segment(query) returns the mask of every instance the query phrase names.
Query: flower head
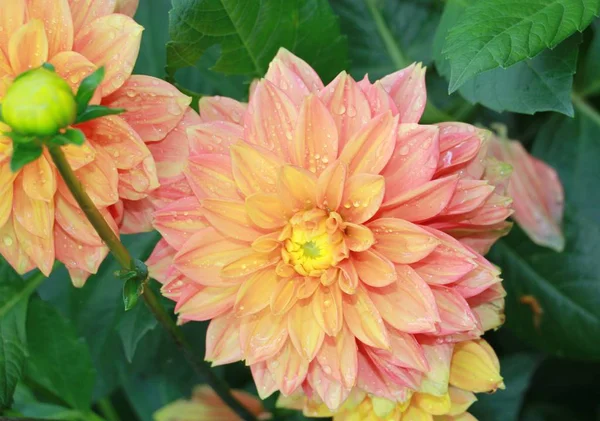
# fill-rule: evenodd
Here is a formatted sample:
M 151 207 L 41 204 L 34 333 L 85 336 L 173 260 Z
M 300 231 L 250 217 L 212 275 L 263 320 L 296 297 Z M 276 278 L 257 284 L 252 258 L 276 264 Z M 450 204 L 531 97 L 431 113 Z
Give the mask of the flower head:
M 180 184 L 178 199 L 156 212 L 154 223 L 164 238 L 149 261 L 153 275 L 164 283 L 162 293 L 175 301 L 180 321 L 210 320 L 206 359 L 218 365 L 243 359 L 251 367 L 261 398 L 279 389 L 286 396 L 309 386 L 331 410 L 339 407 L 356 385 L 375 395 L 395 399 L 419 388 L 426 393 L 441 386 L 427 379 L 440 355 L 451 356 L 451 342 L 479 337 L 484 330 L 502 324 L 503 293 L 498 270 L 478 254 L 506 231 L 510 200 L 502 194 L 503 178 L 487 180 L 497 163 L 486 158 L 488 133 L 463 123 L 449 123 L 433 126 L 417 125 L 425 104 L 424 68 L 416 64 L 373 83 L 366 78 L 358 83 L 344 72 L 326 87 L 306 63 L 282 49 L 271 64 L 265 79 L 254 85 L 248 106 L 226 98 L 203 98 L 200 103 L 201 124 L 190 128 L 190 158 L 185 174 L 188 185 Z
M 154 205 L 153 193 L 162 181 L 180 177 L 188 152 L 185 126 L 200 120 L 187 106 L 191 101 L 165 82 L 150 77 L 130 76 L 139 50 L 142 28 L 127 15 L 113 13 L 116 1 L 94 0 L 83 1 L 53 0 L 11 0 L 0 7 L 0 99 L 3 117 L 13 127 L 28 133 L 42 134 L 72 123 L 71 97 L 83 79 L 101 66 L 105 67 L 105 79 L 90 102 L 114 108 L 125 108 L 127 112 L 118 116 L 105 117 L 73 126 L 85 133 L 86 141 L 83 146 L 69 145 L 62 149 L 92 199 L 115 231 L 128 232 L 150 229 L 149 217 Z M 0 253 L 21 274 L 37 266 L 46 274 L 50 272 L 55 258 L 65 263 L 75 284 L 81 286 L 90 273 L 95 273 L 108 251 L 85 217 L 56 171 L 47 152 L 15 173 L 9 168 L 14 145 L 6 134 L 12 129 L 0 122 Z M 46 105 L 56 108 L 51 121 L 36 118 L 35 110 Z M 56 74 L 40 69 L 29 72 L 47 62 L 56 69 Z M 27 116 L 10 114 L 26 108 Z

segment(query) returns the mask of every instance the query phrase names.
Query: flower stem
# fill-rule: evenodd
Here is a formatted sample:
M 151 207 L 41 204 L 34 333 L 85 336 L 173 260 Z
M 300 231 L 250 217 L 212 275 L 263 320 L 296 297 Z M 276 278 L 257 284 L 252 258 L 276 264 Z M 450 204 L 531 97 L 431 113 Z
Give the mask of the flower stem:
M 232 394 L 226 382 L 216 376 L 207 363 L 196 355 L 193 349 L 181 331 L 160 303 L 158 298 L 150 287 L 146 286 L 143 290 L 142 297 L 157 320 L 168 333 L 184 354 L 188 362 L 199 376 L 204 378 L 217 394 L 243 421 L 255 421 L 256 419 Z M 53 161 L 75 199 L 90 222 L 122 267 L 128 270 L 136 270 L 135 265 L 128 251 L 100 213 L 71 168 L 60 146 L 50 145 L 48 148 Z

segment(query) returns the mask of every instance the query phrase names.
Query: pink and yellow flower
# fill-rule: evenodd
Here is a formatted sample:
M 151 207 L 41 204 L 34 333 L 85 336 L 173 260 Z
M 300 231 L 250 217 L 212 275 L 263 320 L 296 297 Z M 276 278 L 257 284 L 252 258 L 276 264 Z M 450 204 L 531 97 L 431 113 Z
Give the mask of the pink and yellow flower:
M 240 419 L 216 394 L 209 386 L 199 386 L 194 389 L 191 400 L 179 400 L 168 405 L 162 408 L 154 414 L 154 421 L 214 421 L 219 420 L 236 421 Z M 235 398 L 260 420 L 266 420 L 271 419 L 271 415 L 265 411 L 260 400 L 254 396 L 246 392 L 238 390 L 233 390 L 232 393 Z
M 564 249 L 565 241 L 561 226 L 564 208 L 564 193 L 562 184 L 555 170 L 542 161 L 530 155 L 518 141 L 510 140 L 506 137 L 506 128 L 500 127 L 498 136 L 493 136 L 490 147 L 490 153 L 498 159 L 511 165 L 513 169 L 512 175 L 508 184 L 508 194 L 513 198 L 514 218 L 517 223 L 536 244 L 549 247 L 559 252 Z
M 184 179 L 172 186 L 171 193 L 178 191 L 178 199 L 155 213 L 154 226 L 164 235 L 149 262 L 153 276 L 163 282 L 162 294 L 176 301 L 180 321 L 209 320 L 206 358 L 215 365 L 244 360 L 250 367 L 262 398 L 279 389 L 285 396 L 310 387 L 332 411 L 339 407 L 354 388 L 395 401 L 416 389 L 428 394 L 443 386 L 427 379 L 436 373 L 437 362 L 451 355 L 453 342 L 476 338 L 502 323 L 503 293 L 498 270 L 480 255 L 506 230 L 510 200 L 502 194 L 506 176 L 496 160 L 487 159 L 488 133 L 466 124 L 418 125 L 426 100 L 424 69 L 416 64 L 372 83 L 366 78 L 358 83 L 344 72 L 326 87 L 308 64 L 282 48 L 263 79 L 253 87 L 248 106 L 227 98 L 203 98 L 200 103 L 201 124 L 190 128 L 190 156 Z
M 358 388 L 353 389 L 350 396 L 337 413 L 332 413 L 327 406 L 320 401 L 319 397 L 313 394 L 311 399 L 302 392 L 290 397 L 280 396 L 277 406 L 301 410 L 309 417 L 333 417 L 333 421 L 476 421 L 476 419 L 466 411 L 477 399 L 474 393 L 493 392 L 498 388 L 503 389 L 504 385 L 499 372 L 499 362 L 492 348 L 483 340 L 461 342 L 455 345 L 451 359 L 444 359 L 440 364 L 440 371 L 446 379 L 446 387 L 438 393 L 409 392 L 403 399 L 397 401 L 370 395 Z
M 167 83 L 151 77 L 130 76 L 138 53 L 143 28 L 126 15 L 113 13 L 117 0 L 13 0 L 3 3 L 0 12 L 0 102 L 12 80 L 23 72 L 49 62 L 55 67 L 57 72 L 75 91 L 82 79 L 100 66 L 105 66 L 106 77 L 91 103 L 128 109 L 125 114 L 98 119 L 76 126 L 85 133 L 87 142 L 81 147 L 71 145 L 64 148 L 69 161 L 91 197 L 115 231 L 130 232 L 150 229 L 149 216 L 152 210 L 152 192 L 158 188 L 160 181 L 180 176 L 188 154 L 185 126 L 199 122 L 197 115 L 188 109 L 189 99 Z M 107 253 L 107 249 L 86 219 L 57 173 L 47 154 L 14 174 L 9 167 L 12 148 L 11 140 L 1 134 L 10 128 L 0 124 L 0 252 L 16 270 L 22 273 L 36 267 L 46 274 L 50 272 L 55 258 L 65 263 L 76 285 L 81 285 L 90 274 L 95 272 Z M 120 2 L 124 11 L 135 12 L 133 2 Z

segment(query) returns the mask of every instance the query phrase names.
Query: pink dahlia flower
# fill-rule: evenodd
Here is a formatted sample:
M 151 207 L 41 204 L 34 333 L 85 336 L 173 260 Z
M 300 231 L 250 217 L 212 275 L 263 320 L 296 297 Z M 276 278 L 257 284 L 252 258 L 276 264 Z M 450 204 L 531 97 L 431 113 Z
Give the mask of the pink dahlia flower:
M 503 178 L 498 176 L 497 162 L 486 158 L 488 133 L 460 122 L 429 126 L 417 124 L 426 103 L 424 69 L 416 64 L 373 83 L 366 78 L 358 83 L 344 72 L 326 87 L 309 65 L 285 50 L 280 50 L 264 79 L 257 83 L 247 106 L 226 98 L 203 98 L 200 103 L 201 124 L 190 128 L 190 157 L 179 199 L 155 213 L 154 225 L 164 237 L 149 261 L 153 275 L 163 283 L 163 294 L 176 301 L 180 321 L 209 320 L 206 358 L 217 365 L 243 360 L 250 366 L 262 398 L 279 389 L 286 396 L 306 387 L 316 392 L 331 410 L 340 406 L 355 385 L 374 395 L 394 399 L 405 397 L 409 390 L 434 388 L 427 380 L 439 359 L 451 356 L 452 342 L 481 336 L 483 331 L 501 324 L 503 296 L 498 270 L 479 254 L 506 230 L 510 199 L 502 195 Z
M 151 77 L 130 75 L 138 53 L 143 28 L 126 15 L 113 13 L 116 0 L 9 0 L 0 9 L 0 101 L 15 77 L 23 72 L 49 62 L 56 68 L 56 72 L 76 90 L 82 79 L 100 66 L 105 66 L 106 76 L 91 103 L 128 109 L 125 114 L 101 118 L 75 126 L 87 136 L 84 146 L 69 145 L 63 148 L 68 160 L 94 202 L 115 231 L 130 232 L 150 229 L 149 217 L 152 210 L 152 192 L 158 188 L 160 181 L 180 176 L 188 155 L 185 125 L 199 122 L 198 116 L 188 109 L 190 99 L 165 82 Z M 107 249 L 77 205 L 47 154 L 15 173 L 10 170 L 12 147 L 10 139 L 2 134 L 10 129 L 0 123 L 0 253 L 20 274 L 36 267 L 48 275 L 56 258 L 66 264 L 75 285 L 80 286 L 90 274 L 95 272 L 107 253 Z M 119 2 L 133 13 L 132 2 Z
M 564 193 L 562 184 L 555 170 L 542 161 L 530 155 L 524 148 L 520 142 L 506 138 L 506 129 L 502 128 L 497 136 L 493 136 L 490 146 L 490 152 L 494 157 L 511 165 L 513 169 L 507 189 L 509 195 L 513 198 L 514 218 L 519 225 L 536 244 L 549 247 L 559 252 L 564 249 L 565 241 L 561 226 L 564 208 Z

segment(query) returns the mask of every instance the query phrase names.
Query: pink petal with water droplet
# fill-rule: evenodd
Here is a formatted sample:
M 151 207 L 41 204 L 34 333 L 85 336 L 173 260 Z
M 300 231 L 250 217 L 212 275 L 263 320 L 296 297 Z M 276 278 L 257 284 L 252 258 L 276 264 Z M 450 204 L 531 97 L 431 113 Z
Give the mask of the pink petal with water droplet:
M 239 102 L 230 98 L 218 96 L 205 96 L 199 99 L 199 109 L 201 120 L 204 122 L 220 121 L 227 122 L 237 125 L 241 125 L 242 120 L 247 108 L 247 104 Z
M 427 99 L 425 81 L 425 68 L 419 63 L 415 63 L 406 68 L 386 76 L 380 80 L 381 84 L 393 100 L 396 105 L 401 123 L 417 123 L 420 119 L 424 111 Z

